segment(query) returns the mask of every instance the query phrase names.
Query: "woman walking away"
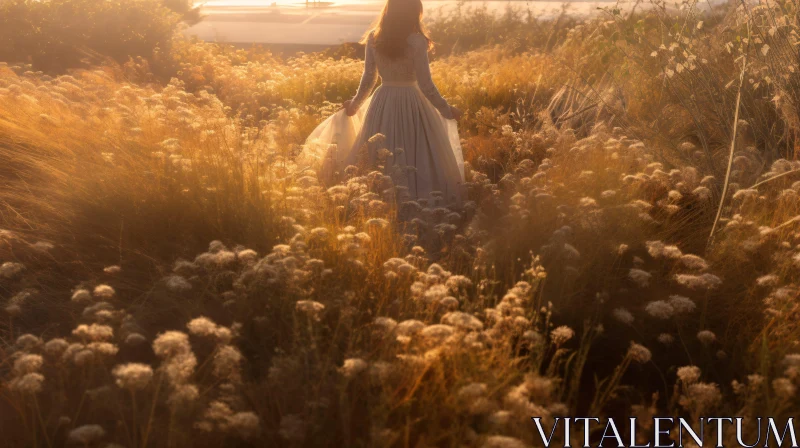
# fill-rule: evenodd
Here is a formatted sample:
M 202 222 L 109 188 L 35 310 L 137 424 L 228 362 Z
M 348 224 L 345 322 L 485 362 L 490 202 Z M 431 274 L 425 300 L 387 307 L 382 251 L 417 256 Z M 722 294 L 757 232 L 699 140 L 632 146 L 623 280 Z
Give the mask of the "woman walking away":
M 397 186 L 407 188 L 409 199 L 428 198 L 433 193 L 451 203 L 461 201 L 464 174 L 463 159 L 456 124 L 461 112 L 442 97 L 431 79 L 428 55 L 431 44 L 422 23 L 423 8 L 420 0 L 387 0 L 382 12 L 374 27 L 366 33 L 362 41 L 366 47 L 365 67 L 359 87 L 354 97 L 344 103 L 342 109 L 318 126 L 309 137 L 297 163 L 315 165 L 323 182 L 329 184 L 342 178 L 346 167 L 352 165 L 368 169 L 383 165 L 384 173 L 391 176 Z M 370 96 L 379 76 L 382 84 Z

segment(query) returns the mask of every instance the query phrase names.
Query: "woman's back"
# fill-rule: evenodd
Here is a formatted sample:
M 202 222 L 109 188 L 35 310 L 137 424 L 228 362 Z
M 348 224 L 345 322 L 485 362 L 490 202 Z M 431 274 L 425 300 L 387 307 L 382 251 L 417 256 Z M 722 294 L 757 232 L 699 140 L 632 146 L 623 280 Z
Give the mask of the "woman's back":
M 409 36 L 407 40 L 408 44 L 405 54 L 402 57 L 394 58 L 389 57 L 374 49 L 374 38 L 369 40 L 368 45 L 372 45 L 375 53 L 375 58 L 378 72 L 383 82 L 413 82 L 417 81 L 414 60 L 415 53 L 420 50 L 427 51 L 427 42 L 421 34 L 416 33 Z
M 417 84 L 423 94 L 444 117 L 449 119 L 453 118 L 451 108 L 447 102 L 441 95 L 432 80 L 428 58 L 428 39 L 420 33 L 411 33 L 406 40 L 407 45 L 405 53 L 399 57 L 393 58 L 383 54 L 376 48 L 374 35 L 370 35 L 367 41 L 365 68 L 359 88 L 353 100 L 356 108 L 360 106 L 370 93 L 379 75 L 384 86 Z

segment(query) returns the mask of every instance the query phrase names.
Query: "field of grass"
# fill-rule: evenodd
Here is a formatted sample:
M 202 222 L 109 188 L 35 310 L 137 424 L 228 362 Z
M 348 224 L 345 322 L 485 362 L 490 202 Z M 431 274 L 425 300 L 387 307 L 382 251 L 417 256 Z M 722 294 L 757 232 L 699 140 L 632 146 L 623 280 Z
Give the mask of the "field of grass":
M 645 425 L 651 416 L 797 416 L 800 410 L 800 165 L 796 153 L 800 123 L 799 7 L 795 0 L 727 5 L 703 13 L 692 0 L 625 15 L 611 8 L 592 19 L 538 22 L 521 10 L 495 18 L 478 7 L 431 19 L 434 79 L 445 97 L 466 112 L 459 125 L 467 164 L 468 202 L 448 209 L 438 197 L 409 202 L 383 169 L 350 171 L 346 183 L 325 189 L 296 159 L 309 132 L 355 92 L 363 64 L 353 46 L 291 57 L 188 40 L 178 32 L 183 2 L 61 0 L 0 2 L 0 81 L 0 432 L 9 447 L 435 446 L 524 448 L 541 440 L 529 418 L 566 416 L 641 417 Z M 571 440 L 579 446 L 585 435 L 575 430 Z

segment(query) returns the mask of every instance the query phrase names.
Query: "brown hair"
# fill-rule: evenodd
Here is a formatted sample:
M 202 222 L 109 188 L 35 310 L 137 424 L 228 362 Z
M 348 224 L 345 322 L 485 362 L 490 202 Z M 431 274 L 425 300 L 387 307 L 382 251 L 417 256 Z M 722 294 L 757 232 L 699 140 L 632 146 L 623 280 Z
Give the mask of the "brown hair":
M 422 21 L 423 13 L 422 0 L 387 0 L 381 13 L 373 26 L 363 37 L 360 43 L 367 44 L 370 35 L 373 36 L 375 48 L 381 54 L 393 59 L 404 56 L 406 50 L 408 36 L 414 33 L 421 33 L 428 42 L 429 48 L 433 46 Z

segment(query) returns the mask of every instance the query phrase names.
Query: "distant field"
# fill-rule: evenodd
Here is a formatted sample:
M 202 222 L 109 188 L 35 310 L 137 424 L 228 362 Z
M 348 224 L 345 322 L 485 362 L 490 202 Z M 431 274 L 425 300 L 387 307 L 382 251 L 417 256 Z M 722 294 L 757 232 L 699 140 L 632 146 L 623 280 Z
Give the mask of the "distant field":
M 203 40 L 239 44 L 249 44 L 253 43 L 282 45 L 293 44 L 319 48 L 358 40 L 376 17 L 383 4 L 381 0 L 360 0 L 339 2 L 308 3 L 287 0 L 274 2 L 250 0 L 219 0 L 203 3 L 204 20 L 187 30 L 187 34 L 199 37 Z M 503 12 L 508 7 L 529 9 L 542 18 L 554 17 L 569 2 L 551 1 L 488 1 L 475 4 L 492 12 Z M 611 2 L 580 1 L 569 5 L 569 11 L 575 16 L 587 16 L 596 12 L 597 8 L 616 4 Z M 459 3 L 451 0 L 433 0 L 428 5 L 428 14 L 446 13 L 456 8 Z

